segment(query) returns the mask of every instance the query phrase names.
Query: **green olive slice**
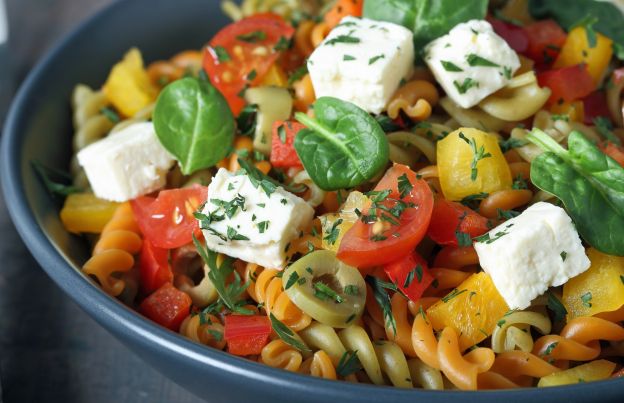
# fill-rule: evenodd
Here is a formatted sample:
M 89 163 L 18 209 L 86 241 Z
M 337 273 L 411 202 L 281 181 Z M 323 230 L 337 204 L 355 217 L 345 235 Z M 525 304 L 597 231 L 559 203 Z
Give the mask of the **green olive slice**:
M 359 270 L 338 260 L 334 252 L 326 250 L 319 250 L 308 254 L 298 260 L 285 270 L 283 277 L 284 288 L 291 301 L 304 312 L 319 322 L 337 328 L 346 328 L 360 317 L 364 309 L 366 297 L 366 287 L 365 282 Z

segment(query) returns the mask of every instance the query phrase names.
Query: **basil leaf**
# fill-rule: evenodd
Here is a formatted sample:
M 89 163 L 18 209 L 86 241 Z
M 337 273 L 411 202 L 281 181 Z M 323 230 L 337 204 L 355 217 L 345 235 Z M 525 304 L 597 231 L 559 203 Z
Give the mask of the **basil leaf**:
M 624 168 L 601 151 L 578 131 L 571 132 L 568 138 L 568 151 L 563 148 L 545 133 L 535 128 L 526 138 L 546 151 L 533 160 L 531 167 L 531 181 L 539 188 L 555 195 L 562 201 L 573 220 L 581 236 L 592 246 L 604 253 L 613 255 L 624 256 Z
M 422 49 L 430 41 L 446 34 L 457 24 L 474 19 L 484 19 L 486 14 L 488 4 L 488 0 L 439 0 L 435 1 L 425 0 L 365 0 L 363 11 L 364 17 L 382 21 L 386 21 L 402 25 L 413 31 L 415 48 Z
M 153 120 L 157 136 L 162 144 L 179 161 L 183 174 L 188 175 L 200 169 L 211 167 L 227 155 L 231 147 L 235 129 L 234 118 L 225 99 L 208 81 L 195 78 L 188 77 L 176 81 L 165 87 L 157 100 L 153 116 Z
M 385 134 L 377 121 L 369 114 L 354 104 L 330 97 L 320 97 L 314 104 L 315 119 L 301 112 L 295 114 L 296 119 L 308 127 L 299 131 L 295 139 L 294 147 L 310 177 L 323 190 L 334 190 L 354 187 L 372 178 L 384 168 L 388 161 L 389 147 Z
M 581 22 L 589 17 L 593 17 L 597 18 L 597 22 L 594 26 L 594 30 L 599 32 L 607 36 L 614 41 L 614 47 L 616 50 L 620 47 L 624 46 L 624 16 L 620 10 L 613 4 L 606 2 L 601 2 L 593 0 L 551 0 L 547 1 L 539 0 L 530 0 L 529 5 L 529 10 L 532 16 L 538 19 L 553 18 L 568 31 Z M 617 57 L 624 60 L 624 54 L 615 51 Z

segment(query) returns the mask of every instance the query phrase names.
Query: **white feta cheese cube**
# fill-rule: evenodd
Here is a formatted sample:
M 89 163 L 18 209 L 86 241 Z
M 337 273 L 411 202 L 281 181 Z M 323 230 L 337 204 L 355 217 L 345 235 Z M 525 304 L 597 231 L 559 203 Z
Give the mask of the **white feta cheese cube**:
M 212 220 L 207 226 L 200 220 L 207 247 L 221 253 L 269 268 L 282 268 L 286 262 L 288 244 L 299 235 L 301 231 L 309 225 L 314 215 L 314 210 L 308 203 L 299 197 L 279 187 L 269 194 L 261 187 L 256 187 L 247 174 L 234 175 L 221 167 L 208 187 L 208 199 L 201 213 Z
M 161 144 L 156 135 L 152 122 L 142 122 L 133 124 L 105 138 L 91 144 L 80 151 L 77 155 L 78 162 L 84 169 L 92 189 L 96 196 L 103 199 L 120 202 L 126 201 L 151 192 L 164 186 L 167 172 L 175 161 L 173 157 Z
M 588 269 L 590 264 L 578 234 L 570 218 L 563 209 L 548 203 L 540 202 L 528 208 L 521 214 L 503 223 L 475 242 L 474 247 L 479 257 L 480 265 L 491 277 L 497 289 L 511 309 L 526 309 L 534 298 L 542 294 L 551 286 L 559 286 Z
M 496 34 L 490 24 L 483 20 L 472 20 L 457 25 L 447 34 L 429 43 L 425 49 L 425 61 L 439 83 L 450 98 L 463 108 L 469 108 L 477 104 L 486 97 L 507 85 L 515 72 L 520 66 L 520 61 L 515 51 L 509 47 L 505 40 Z
M 316 97 L 329 96 L 353 103 L 368 112 L 378 114 L 384 110 L 388 101 L 399 85 L 402 79 L 407 79 L 411 74 L 414 60 L 413 35 L 411 31 L 401 26 L 391 23 L 351 17 L 345 17 L 329 34 L 322 44 L 316 48 L 309 58 L 307 65 L 315 91 Z

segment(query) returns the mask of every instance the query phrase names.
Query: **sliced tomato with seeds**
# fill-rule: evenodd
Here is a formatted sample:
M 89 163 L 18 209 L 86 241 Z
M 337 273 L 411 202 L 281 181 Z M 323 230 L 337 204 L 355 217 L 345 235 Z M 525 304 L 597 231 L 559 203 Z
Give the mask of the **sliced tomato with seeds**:
M 460 203 L 449 201 L 440 197 L 435 200 L 428 232 L 428 236 L 437 244 L 444 245 L 459 246 L 460 241 L 467 243 L 460 246 L 469 246 L 472 242 L 472 238 L 483 234 L 489 230 L 488 219 Z
M 428 268 L 425 260 L 416 252 L 411 253 L 399 260 L 384 266 L 384 270 L 392 282 L 396 284 L 397 288 L 403 292 L 411 301 L 417 302 L 420 298 L 426 289 L 430 286 L 434 279 Z
M 405 165 L 395 164 L 386 173 L 375 188 L 375 192 L 371 193 L 372 204 L 362 214 L 359 220 L 347 231 L 342 240 L 337 254 L 338 258 L 350 265 L 360 268 L 365 268 L 390 263 L 408 255 L 424 237 L 430 222 L 433 205 L 433 194 L 427 183 L 423 179 L 418 179 L 415 172 Z
M 203 66 L 212 83 L 225 97 L 234 115 L 238 115 L 245 104 L 243 93 L 244 89 L 258 84 L 283 51 L 295 32 L 294 28 L 278 16 L 271 14 L 262 15 L 246 18 L 225 27 L 214 36 L 205 49 Z
M 138 224 L 144 237 L 156 247 L 167 249 L 177 248 L 191 242 L 193 233 L 198 237 L 202 235 L 197 220 L 193 214 L 207 198 L 207 187 L 196 185 L 189 188 L 174 189 L 161 191 L 156 198 L 144 196 L 132 200 L 131 204 Z

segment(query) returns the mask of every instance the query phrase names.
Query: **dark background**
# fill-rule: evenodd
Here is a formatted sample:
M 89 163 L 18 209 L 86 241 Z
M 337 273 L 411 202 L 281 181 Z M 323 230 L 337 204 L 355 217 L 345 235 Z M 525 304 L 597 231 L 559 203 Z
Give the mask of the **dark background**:
M 200 402 L 200 400 L 162 376 L 116 340 L 83 312 L 58 289 L 33 259 L 19 237 L 8 215 L 4 200 L 0 193 L 0 400 L 5 403 L 50 402 L 151 402 Z M 9 46 L 0 44 L 0 127 L 4 119 L 7 104 L 16 88 L 43 53 L 57 40 L 87 17 L 114 0 L 5 0 L 9 27 Z

